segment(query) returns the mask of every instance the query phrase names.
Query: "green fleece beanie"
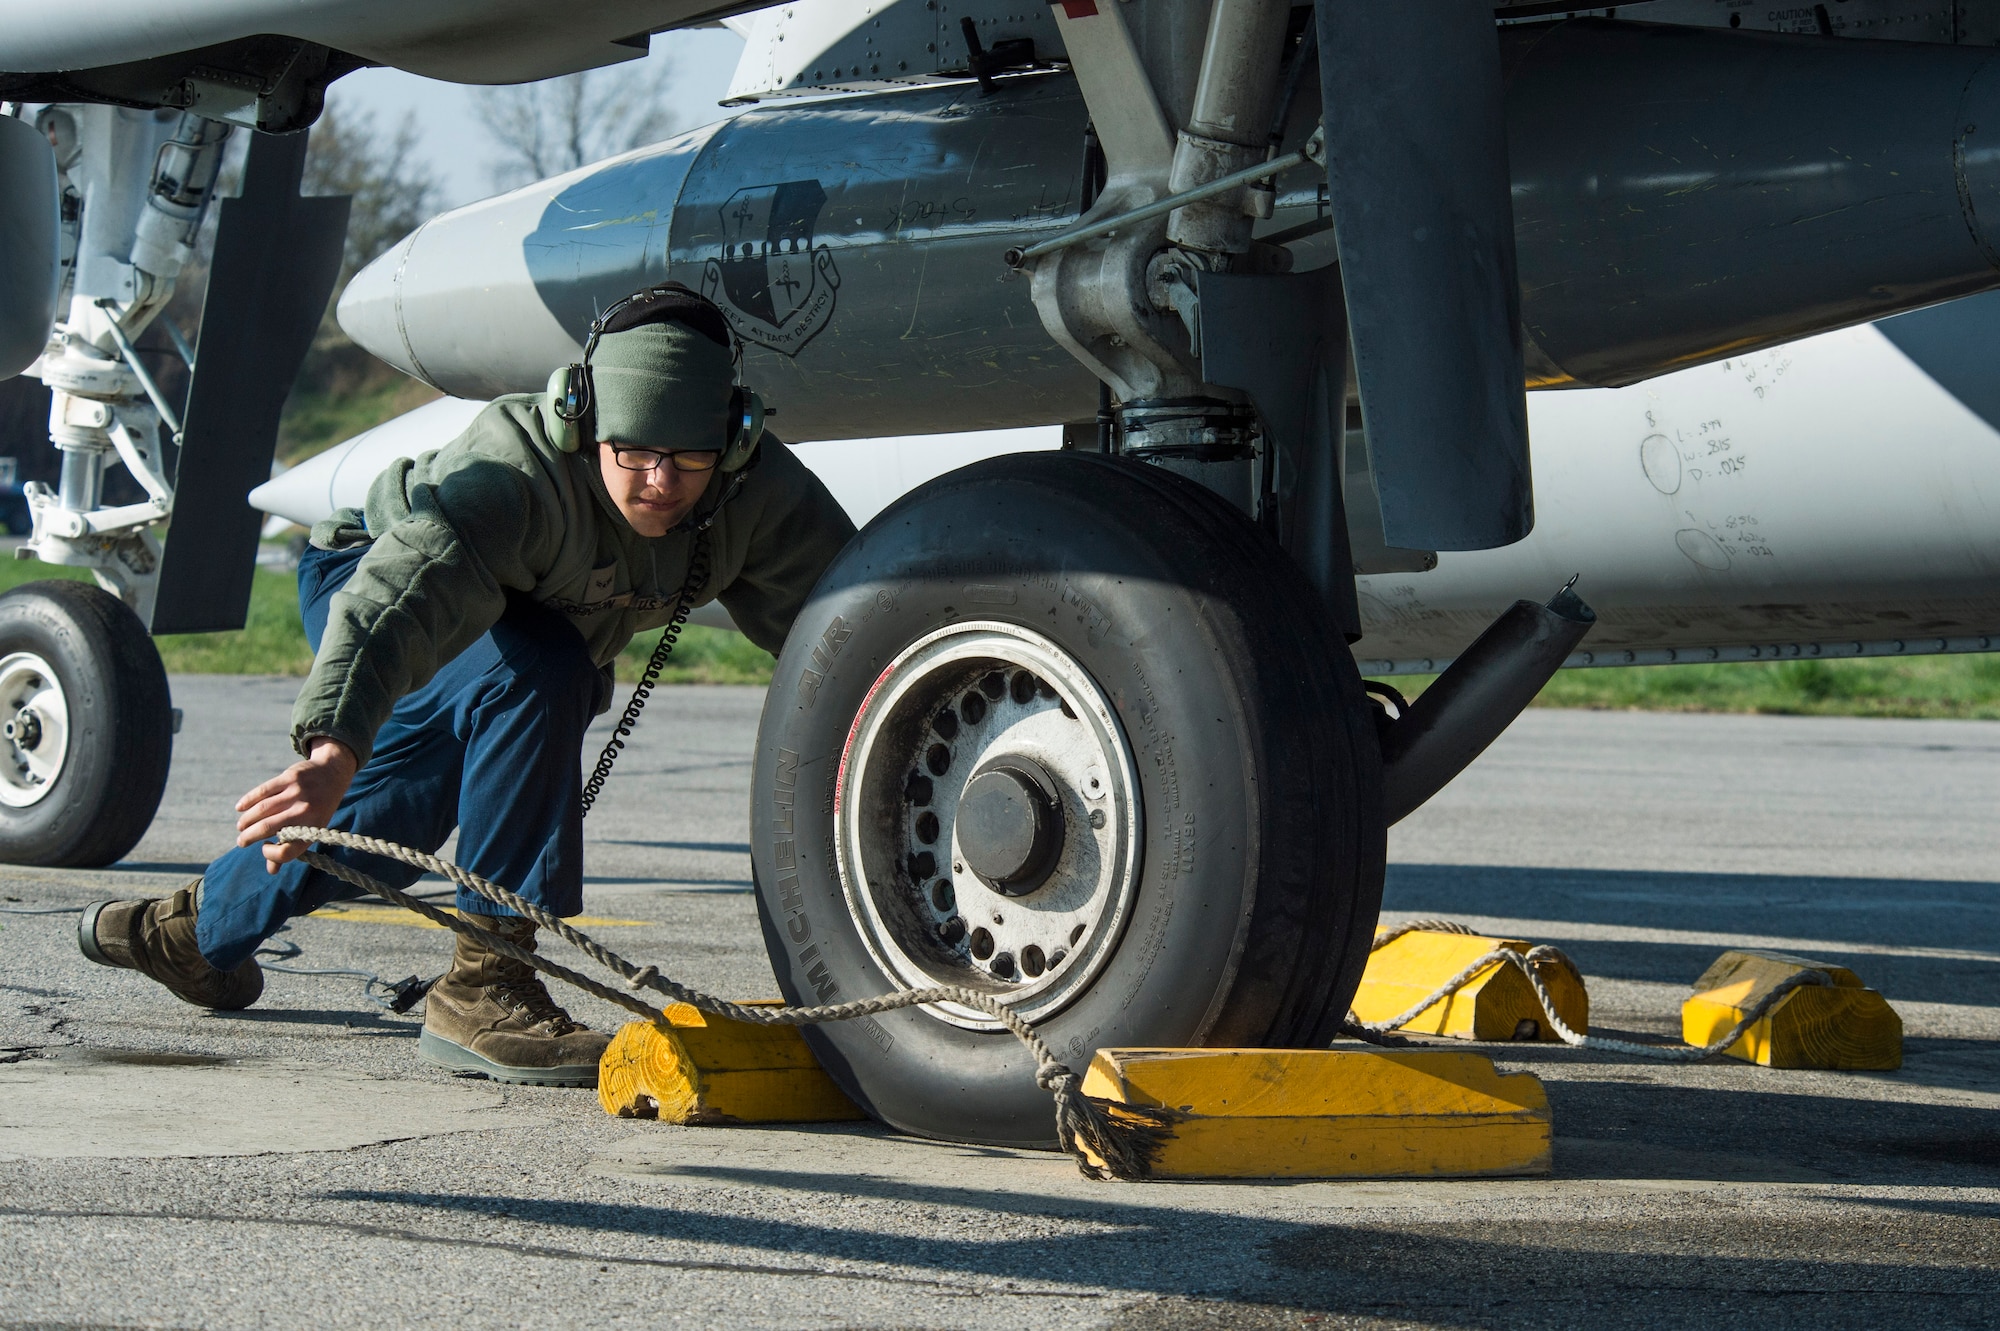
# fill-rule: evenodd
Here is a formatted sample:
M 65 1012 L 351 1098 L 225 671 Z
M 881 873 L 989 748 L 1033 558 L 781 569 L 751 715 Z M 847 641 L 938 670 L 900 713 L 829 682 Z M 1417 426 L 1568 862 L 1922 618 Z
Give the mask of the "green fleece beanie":
M 602 336 L 590 359 L 594 395 L 597 440 L 658 449 L 720 450 L 726 444 L 733 369 L 730 351 L 686 325 L 671 322 L 647 324 Z

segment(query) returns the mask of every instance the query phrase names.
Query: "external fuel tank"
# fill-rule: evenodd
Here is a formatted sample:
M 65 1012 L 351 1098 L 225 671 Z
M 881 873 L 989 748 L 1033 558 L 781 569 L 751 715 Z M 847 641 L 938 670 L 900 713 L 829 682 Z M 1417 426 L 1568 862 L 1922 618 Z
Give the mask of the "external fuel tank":
M 576 358 L 595 311 L 644 284 L 674 278 L 717 299 L 745 344 L 744 375 L 781 411 L 779 427 L 791 439 L 823 439 L 1031 425 L 1085 418 L 1096 410 L 1096 380 L 1048 337 L 1030 300 L 1028 277 L 1010 271 L 998 256 L 1022 235 L 1057 228 L 1077 215 L 1084 105 L 1067 75 L 1011 79 L 990 99 L 968 84 L 772 105 L 433 219 L 355 277 L 340 304 L 339 319 L 351 337 L 384 360 L 459 397 L 541 390 L 553 368 Z
M 554 367 L 575 357 L 594 311 L 644 283 L 672 277 L 715 296 L 750 349 L 745 373 L 780 407 L 792 438 L 863 437 L 1076 421 L 1094 414 L 1096 383 L 1047 336 L 1029 300 L 1028 281 L 999 256 L 1059 231 L 1079 214 L 1086 112 L 1072 78 L 1060 71 L 1001 79 L 989 96 L 971 83 L 777 104 L 433 219 L 354 279 L 340 305 L 342 326 L 376 355 L 458 396 L 539 390 Z M 1533 386 L 1619 385 L 2000 285 L 2000 54 L 1990 50 L 1580 21 L 1503 29 L 1523 313 Z M 1274 230 L 1313 216 L 1321 182 L 1310 166 L 1282 178 Z M 1294 247 L 1301 268 L 1330 260 L 1324 234 Z M 1289 137 L 1302 142 L 1318 111 L 1301 97 Z
M 1600 619 L 1573 665 L 1982 651 L 2000 640 L 2000 372 L 1979 349 L 2000 346 L 2000 295 L 1952 300 L 2000 283 L 2000 52 L 1579 21 L 1504 29 L 1514 202 L 1531 385 L 1594 390 L 1530 395 L 1537 530 L 1507 549 L 1443 554 L 1428 571 L 1370 572 L 1359 578 L 1363 667 L 1375 671 L 1439 669 L 1518 597 L 1545 598 L 1574 572 Z M 380 357 L 460 397 L 540 390 L 552 368 L 576 358 L 594 311 L 645 282 L 674 278 L 715 297 L 746 344 L 745 376 L 780 409 L 779 432 L 796 441 L 881 438 L 1086 421 L 1096 410 L 1096 382 L 1050 340 L 1004 250 L 1059 232 L 1079 213 L 1085 107 L 1061 72 L 1003 78 L 990 97 L 971 84 L 782 103 L 434 219 L 357 277 L 340 305 L 342 326 Z M 1314 217 L 1321 183 L 1310 167 L 1281 179 L 1273 231 Z M 1292 246 L 1301 270 L 1332 261 L 1324 232 Z M 860 445 L 825 466 L 871 468 L 873 452 Z M 1318 108 L 1300 106 L 1289 138 L 1304 140 Z

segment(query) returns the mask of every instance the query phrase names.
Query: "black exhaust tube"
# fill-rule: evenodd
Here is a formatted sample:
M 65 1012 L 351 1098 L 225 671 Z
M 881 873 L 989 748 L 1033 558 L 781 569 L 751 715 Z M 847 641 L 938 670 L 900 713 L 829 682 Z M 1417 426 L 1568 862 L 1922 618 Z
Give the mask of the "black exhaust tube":
M 1521 600 L 1504 613 L 1387 729 L 1382 739 L 1385 820 L 1392 825 L 1416 810 L 1477 758 L 1533 700 L 1596 622 L 1596 613 L 1573 592 L 1574 578 L 1545 606 Z

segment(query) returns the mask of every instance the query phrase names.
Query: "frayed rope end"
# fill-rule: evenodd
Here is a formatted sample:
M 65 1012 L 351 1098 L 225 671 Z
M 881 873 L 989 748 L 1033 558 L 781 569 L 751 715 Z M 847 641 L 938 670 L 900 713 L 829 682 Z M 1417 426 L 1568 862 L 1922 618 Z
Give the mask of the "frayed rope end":
M 1173 1126 L 1182 1116 L 1163 1108 L 1127 1104 L 1076 1093 L 1064 1098 L 1065 1147 L 1077 1159 L 1079 1170 L 1085 1178 L 1137 1181 L 1148 1179 L 1167 1141 L 1174 1136 Z

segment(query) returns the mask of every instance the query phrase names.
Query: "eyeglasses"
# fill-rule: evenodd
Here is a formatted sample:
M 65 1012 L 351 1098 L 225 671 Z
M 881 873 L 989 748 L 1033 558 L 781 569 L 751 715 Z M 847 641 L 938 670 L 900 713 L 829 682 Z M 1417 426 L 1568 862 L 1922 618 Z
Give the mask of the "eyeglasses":
M 685 473 L 697 473 L 710 471 L 716 466 L 720 456 L 719 452 L 708 450 L 663 450 L 643 448 L 630 448 L 610 445 L 618 466 L 628 471 L 645 472 L 653 470 L 668 462 L 674 470 Z

